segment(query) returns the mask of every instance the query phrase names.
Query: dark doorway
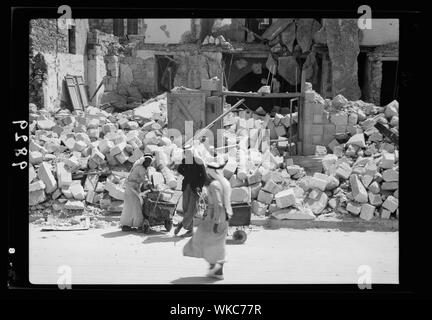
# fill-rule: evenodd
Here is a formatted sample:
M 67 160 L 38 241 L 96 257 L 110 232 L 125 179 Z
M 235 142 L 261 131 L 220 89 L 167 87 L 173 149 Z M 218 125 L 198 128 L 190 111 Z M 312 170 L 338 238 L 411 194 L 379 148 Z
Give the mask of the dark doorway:
M 137 35 L 138 33 L 138 19 L 127 19 L 127 33 L 131 35 Z
M 382 74 L 381 93 L 380 102 L 381 106 L 384 106 L 396 99 L 398 99 L 397 92 L 398 94 L 397 72 L 398 66 L 398 61 L 382 61 Z
M 369 97 L 368 85 L 367 66 L 368 58 L 366 53 L 364 52 L 360 52 L 357 59 L 358 65 L 358 84 L 361 91 L 361 95 L 360 99 L 364 101 L 367 101 Z
M 75 26 L 71 26 L 68 30 L 68 41 L 69 53 L 72 54 L 76 54 L 76 31 Z
M 271 73 L 269 77 L 269 69 L 263 68 L 261 74 L 256 74 L 253 72 L 248 73 L 237 81 L 230 89 L 230 91 L 249 92 L 257 92 L 262 86 L 266 85 L 267 81 L 270 86 Z M 244 103 L 247 107 L 253 111 L 260 107 L 262 107 L 265 111 L 270 113 L 274 106 L 285 107 L 289 106 L 289 99 L 275 98 L 252 98 L 246 97 Z M 284 79 L 277 74 L 273 77 L 280 82 L 280 92 L 295 92 L 295 86 L 292 86 Z M 234 97 L 227 97 L 226 102 L 232 105 L 236 103 L 240 98 Z
M 124 19 L 113 19 L 113 34 L 120 37 L 124 36 Z
M 177 65 L 173 57 L 168 55 L 156 55 L 156 60 L 158 73 L 158 91 L 161 92 L 170 91 L 174 86 L 174 79 L 177 67 Z

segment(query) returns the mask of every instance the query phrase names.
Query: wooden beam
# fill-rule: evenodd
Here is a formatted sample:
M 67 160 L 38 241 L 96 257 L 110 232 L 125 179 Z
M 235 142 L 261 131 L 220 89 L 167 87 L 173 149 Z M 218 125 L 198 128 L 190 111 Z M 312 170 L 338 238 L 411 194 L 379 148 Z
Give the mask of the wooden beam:
M 302 96 L 302 94 L 300 93 L 267 93 L 247 92 L 243 92 L 227 91 L 223 91 L 221 94 L 224 96 L 246 97 L 255 98 L 293 98 Z

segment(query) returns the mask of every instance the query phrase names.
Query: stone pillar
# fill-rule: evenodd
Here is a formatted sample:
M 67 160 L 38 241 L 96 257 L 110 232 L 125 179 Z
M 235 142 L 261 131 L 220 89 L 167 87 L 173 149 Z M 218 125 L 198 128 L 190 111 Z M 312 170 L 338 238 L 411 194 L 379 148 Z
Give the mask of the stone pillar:
M 360 51 L 359 44 L 359 31 L 356 19 L 324 19 L 324 24 L 326 36 L 326 40 L 332 65 L 332 92 L 333 96 L 341 94 L 349 100 L 358 100 L 361 96 L 361 91 L 358 84 L 358 67 L 357 58 Z
M 89 93 L 89 99 L 94 93 L 101 82 L 104 78 L 106 74 L 106 67 L 103 55 L 101 54 L 101 50 L 99 45 L 94 45 L 93 49 L 88 50 L 87 74 Z M 97 93 L 91 101 L 89 101 L 89 104 L 95 106 L 99 106 L 101 97 L 105 90 L 104 84 L 102 84 Z
M 382 73 L 382 64 L 381 55 L 372 53 L 367 56 L 370 62 L 370 85 L 369 83 L 370 88 L 369 93 L 370 91 L 370 101 L 376 105 L 380 106 L 381 95 Z
M 321 95 L 325 98 L 331 98 L 332 96 L 332 73 L 330 57 L 329 57 L 328 53 L 324 53 L 322 54 L 321 83 Z

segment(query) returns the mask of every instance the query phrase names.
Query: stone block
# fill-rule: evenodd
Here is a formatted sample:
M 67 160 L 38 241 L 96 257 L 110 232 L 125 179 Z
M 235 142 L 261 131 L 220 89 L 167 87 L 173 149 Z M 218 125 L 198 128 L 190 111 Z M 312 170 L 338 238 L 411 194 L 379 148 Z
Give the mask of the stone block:
M 348 202 L 346 207 L 347 211 L 355 215 L 359 215 L 361 211 L 362 207 L 362 205 L 354 202 Z
M 77 200 L 84 200 L 85 198 L 85 192 L 79 180 L 74 180 L 70 186 L 69 185 L 69 189 L 71 192 L 73 197 Z
M 265 185 L 262 189 L 264 191 L 269 192 L 267 193 L 271 193 L 274 195 L 281 191 L 282 191 L 282 187 L 274 182 L 271 178 L 270 180 L 267 181 Z
M 308 198 L 305 203 L 305 207 L 311 209 L 314 214 L 317 215 L 321 214 L 323 210 L 327 207 L 328 201 L 328 197 L 326 193 L 324 192 L 319 192 L 318 196 L 314 199 Z
M 37 176 L 42 180 L 45 185 L 45 190 L 47 193 L 51 193 L 56 190 L 57 186 L 57 182 L 53 174 L 52 173 L 51 168 L 49 164 L 45 162 L 42 162 L 39 167 L 38 169 Z
M 125 142 L 127 141 L 123 141 L 119 143 L 112 148 L 110 152 L 111 156 L 117 156 L 115 155 L 122 153 L 125 148 L 127 143 Z
M 365 188 L 360 180 L 357 175 L 353 174 L 354 175 L 351 175 L 349 180 L 350 182 L 352 192 L 354 200 L 355 200 L 360 203 L 366 203 L 368 200 L 368 196 Z
M 348 124 L 351 125 L 356 125 L 358 122 L 358 114 L 356 113 L 350 113 L 348 117 Z
M 101 140 L 98 145 L 98 149 L 104 154 L 106 154 L 110 152 L 114 147 L 114 143 L 112 141 L 104 139 L 105 140 Z
M 385 105 L 385 110 L 384 115 L 385 113 L 386 118 L 390 119 L 395 116 L 398 116 L 398 102 L 395 100 L 394 100 L 391 102 L 386 106 Z
M 356 134 L 350 138 L 347 143 L 349 145 L 355 145 L 361 148 L 365 148 L 366 146 L 365 140 L 364 138 L 364 134 Z
M 68 188 L 70 187 L 62 189 L 61 190 L 64 196 L 68 199 L 73 199 L 73 196 L 71 190 Z
M 58 162 L 60 163 L 57 163 L 56 171 L 57 177 L 58 187 L 61 188 L 68 188 L 69 186 L 72 182 L 72 178 L 71 174 L 67 169 L 66 171 L 65 164 L 62 162 Z
M 264 216 L 266 213 L 268 205 L 264 203 L 254 200 L 251 205 L 251 210 L 253 214 L 260 216 Z
M 399 172 L 393 169 L 388 169 L 382 172 L 383 181 L 384 180 L 386 182 L 395 182 L 399 181 Z
M 43 154 L 37 151 L 30 151 L 29 154 L 29 162 L 32 164 L 38 164 L 42 162 L 43 162 Z
M 83 202 L 79 201 L 67 201 L 64 207 L 65 209 L 72 210 L 84 210 L 85 206 Z
M 150 177 L 155 187 L 161 186 L 165 184 L 165 179 L 162 173 L 160 172 L 155 172 L 157 171 L 153 172 L 152 172 Z
M 51 198 L 54 200 L 58 198 L 62 195 L 62 193 L 61 189 L 58 189 L 58 188 L 52 193 Z
M 367 203 L 365 203 L 361 205 L 361 207 L 360 218 L 368 221 L 372 219 L 374 217 L 375 207 Z
M 87 131 L 88 135 L 90 138 L 99 139 L 100 135 L 100 131 L 99 128 L 91 128 L 93 129 L 88 129 Z
M 368 193 L 369 202 L 371 205 L 376 206 L 380 206 L 382 203 L 382 199 L 380 194 L 375 194 L 371 192 Z
M 373 176 L 365 174 L 360 177 L 360 178 L 365 188 L 369 188 L 367 187 L 371 184 L 373 180 Z
M 46 186 L 42 180 L 37 180 L 29 185 L 29 192 L 32 192 L 45 189 Z
M 114 156 L 120 164 L 121 164 L 125 163 L 128 159 L 129 157 L 127 153 L 123 151 L 119 153 Z
M 75 135 L 75 139 L 78 141 L 84 141 L 87 145 L 91 143 L 90 137 L 85 133 L 78 133 Z
M 295 194 L 293 189 L 286 189 L 276 194 L 275 197 L 276 203 L 279 208 L 284 208 L 295 205 L 296 203 L 296 199 Z
M 37 174 L 33 166 L 30 163 L 29 170 L 29 183 L 31 183 L 37 176 Z
M 328 181 L 326 188 L 326 191 L 330 191 L 333 190 L 338 187 L 340 183 L 338 179 L 337 178 L 333 176 L 329 176 Z
M 346 180 L 348 180 L 352 172 L 352 170 L 350 166 L 346 163 L 341 163 L 337 168 L 335 173 L 336 177 Z
M 74 145 L 72 150 L 76 151 L 81 152 L 88 147 L 87 143 L 83 141 L 77 140 L 79 141 L 75 141 Z
M 333 152 L 334 152 L 334 149 L 335 147 L 340 145 L 338 141 L 335 139 L 334 139 L 327 145 L 329 149 Z
M 105 190 L 107 190 L 110 196 L 118 200 L 124 200 L 124 189 L 121 187 L 111 182 L 107 181 L 105 184 Z
M 317 189 L 313 189 L 308 195 L 308 198 L 315 200 L 318 199 L 321 193 L 321 191 Z
M 381 185 L 381 190 L 387 190 L 391 191 L 396 190 L 399 188 L 399 182 L 383 182 Z
M 247 185 L 247 181 L 245 180 L 239 179 L 236 174 L 233 174 L 229 180 L 230 182 L 231 187 L 233 188 L 245 186 Z
M 255 184 L 256 183 L 261 182 L 262 178 L 262 176 L 261 172 L 258 171 L 253 174 L 247 177 L 247 181 L 249 185 Z
M 73 156 L 64 160 L 65 165 L 72 171 L 76 169 L 81 166 L 80 165 L 79 158 L 75 157 L 77 156 Z
M 379 215 L 381 219 L 390 219 L 391 213 L 391 212 L 384 208 L 380 208 Z
M 396 211 L 398 209 L 399 201 L 398 199 L 393 196 L 389 195 L 391 196 L 388 196 L 382 205 L 382 207 L 386 209 L 392 213 Z
M 103 133 L 106 134 L 110 132 L 114 133 L 117 129 L 115 125 L 116 124 L 110 123 L 106 123 L 108 124 L 104 124 L 102 128 Z
M 331 198 L 328 202 L 328 205 L 333 209 L 335 209 L 336 208 L 338 204 L 336 199 L 335 198 Z
M 138 160 L 144 155 L 142 151 L 139 149 L 134 149 L 132 154 L 128 159 L 129 162 L 134 163 Z
M 284 219 L 291 220 L 314 220 L 315 216 L 310 208 L 303 208 L 300 210 L 293 208 L 287 208 L 289 209 L 284 209 L 280 210 L 280 209 L 272 213 L 273 217 L 280 220 Z
M 257 200 L 260 202 L 264 203 L 269 204 L 273 201 L 274 195 L 271 193 L 264 191 L 265 190 L 260 190 L 258 196 Z
M 240 187 L 238 188 L 233 188 L 231 194 L 231 202 L 240 203 L 250 203 L 251 201 L 251 189 L 248 187 Z
M 129 120 L 126 118 L 120 118 L 117 123 L 118 123 L 119 127 L 122 129 L 127 129 L 129 128 L 128 123 L 129 125 Z
M 325 191 L 327 187 L 329 181 L 329 177 L 328 175 L 316 172 L 310 180 L 310 187 L 313 188 L 319 189 L 321 191 Z
M 92 154 L 90 158 L 93 161 L 99 165 L 103 164 L 103 163 L 105 160 L 105 155 L 98 150 L 99 149 L 95 149 L 97 148 L 93 149 Z
M 393 153 L 384 152 L 382 155 L 382 158 L 380 163 L 380 167 L 384 169 L 390 169 L 394 166 L 395 162 L 395 157 Z
M 29 192 L 29 206 L 31 206 L 39 204 L 45 201 L 46 199 L 46 197 L 44 189 L 40 189 L 35 191 Z
M 94 203 L 95 197 L 96 194 L 94 190 L 88 190 L 87 192 L 86 199 L 85 199 L 87 203 Z

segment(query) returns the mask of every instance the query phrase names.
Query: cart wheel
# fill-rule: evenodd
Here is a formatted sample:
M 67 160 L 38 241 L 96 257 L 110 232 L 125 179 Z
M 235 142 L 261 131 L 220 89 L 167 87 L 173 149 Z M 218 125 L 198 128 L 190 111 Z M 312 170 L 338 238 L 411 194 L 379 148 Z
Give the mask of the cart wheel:
M 233 239 L 236 244 L 242 244 L 246 241 L 247 237 L 247 233 L 242 230 L 236 230 L 233 234 Z
M 148 234 L 150 230 L 150 225 L 148 220 L 147 219 L 143 221 L 143 223 L 142 227 L 143 233 Z
M 172 229 L 173 223 L 171 219 L 166 220 L 164 222 L 164 226 L 167 232 L 168 232 Z

